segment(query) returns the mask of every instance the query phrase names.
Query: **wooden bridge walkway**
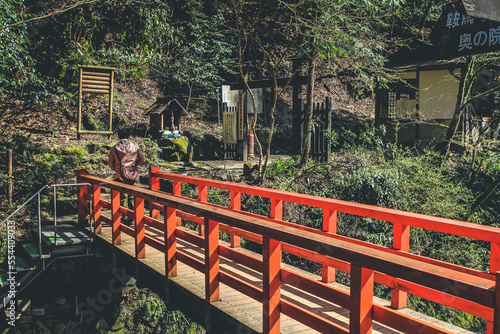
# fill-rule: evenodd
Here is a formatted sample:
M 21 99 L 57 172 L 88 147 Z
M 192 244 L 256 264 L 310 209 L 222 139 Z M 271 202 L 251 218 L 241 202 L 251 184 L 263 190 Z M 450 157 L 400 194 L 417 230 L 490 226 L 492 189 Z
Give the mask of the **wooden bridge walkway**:
M 256 301 L 244 294 L 224 284 L 221 284 L 220 296 L 221 300 L 211 303 L 212 307 L 216 307 L 242 324 L 239 333 L 244 333 L 251 330 L 262 334 L 262 303 Z M 281 288 L 282 298 L 299 305 L 308 310 L 344 327 L 349 328 L 349 310 L 324 299 L 282 283 Z M 202 300 L 205 298 L 205 274 L 183 263 L 178 263 L 177 276 L 168 279 L 174 283 L 188 290 Z M 221 258 L 220 265 L 223 270 L 251 284 L 262 287 L 262 273 L 256 271 L 228 259 Z M 146 257 L 138 260 L 162 276 L 165 276 L 165 254 L 152 247 L 146 246 Z M 449 332 L 462 334 L 473 333 L 428 316 L 416 312 L 409 309 L 403 309 L 398 312 L 406 314 Z M 285 315 L 281 315 L 281 333 L 314 334 L 319 332 Z M 178 249 L 192 256 L 200 261 L 204 261 L 204 250 L 200 247 L 180 239 L 177 245 Z M 131 257 L 135 257 L 135 240 L 130 235 L 124 234 L 120 245 L 113 246 Z M 314 280 L 320 281 L 322 277 L 283 263 L 282 267 L 308 277 Z M 111 227 L 106 225 L 96 237 L 112 245 L 112 234 Z M 373 333 L 387 334 L 394 333 L 402 333 L 374 321 Z M 161 234 L 154 228 L 146 227 L 146 234 L 156 238 L 162 238 Z M 374 303 L 390 307 L 390 302 L 374 296 Z M 336 283 L 329 284 L 349 293 L 349 287 Z M 239 247 L 239 250 L 255 257 L 262 258 L 261 255 Z M 186 232 L 196 234 L 196 232 L 182 227 L 178 228 Z M 229 243 L 221 241 L 222 245 L 229 247 Z
M 164 278 L 167 289 L 185 290 L 185 295 L 176 295 L 180 304 L 184 298 L 189 299 L 192 312 L 205 314 L 204 324 L 208 333 L 353 333 L 469 333 L 464 330 L 407 309 L 407 293 L 486 319 L 488 333 L 500 334 L 500 229 L 492 227 L 295 193 L 160 172 L 158 168 L 150 168 L 149 190 L 92 176 L 81 170 L 76 180 L 92 186 L 79 186 L 78 222 L 84 224 L 91 218 L 96 239 L 116 253 L 125 254 L 134 263 L 149 270 L 149 275 Z M 490 272 L 484 272 L 413 254 L 409 250 L 412 227 L 421 228 L 484 241 L 491 243 Z M 373 219 L 393 225 L 393 247 L 384 247 L 336 234 L 336 219 L 339 212 Z M 283 221 L 284 202 L 323 209 L 322 230 Z M 267 200 L 270 206 L 269 217 L 240 210 L 242 194 L 260 197 Z M 283 252 L 321 265 L 321 275 L 315 275 L 282 263 Z M 208 188 L 228 193 L 231 201 L 224 206 L 208 203 Z M 384 301 L 374 297 L 374 283 L 391 288 L 391 302 Z M 237 323 L 236 327 L 218 328 L 213 314 L 222 314 Z M 240 238 L 262 245 L 262 256 L 240 247 Z M 198 200 L 182 196 L 183 182 L 198 187 Z M 133 210 L 120 206 L 120 192 L 136 197 Z M 349 273 L 350 287 L 335 283 L 336 271 Z M 161 178 L 171 183 L 171 194 L 159 190 Z M 131 227 L 122 223 L 122 216 L 133 220 Z M 196 232 L 183 226 L 181 220 L 196 228 Z M 106 200 L 102 189 L 109 189 L 111 196 Z M 221 241 L 221 233 L 231 241 Z M 145 204 L 149 204 L 149 215 L 146 215 Z

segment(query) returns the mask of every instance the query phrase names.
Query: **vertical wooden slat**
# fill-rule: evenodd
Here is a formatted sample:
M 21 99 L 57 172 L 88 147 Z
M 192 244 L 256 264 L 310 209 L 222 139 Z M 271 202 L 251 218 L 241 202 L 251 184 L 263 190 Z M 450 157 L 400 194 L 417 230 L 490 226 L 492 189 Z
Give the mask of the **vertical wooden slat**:
M 282 220 L 283 218 L 283 202 L 284 201 L 273 198 L 271 200 L 271 213 L 270 217 L 274 219 Z
M 207 202 L 208 192 L 208 190 L 206 184 L 201 183 L 198 187 L 198 200 L 202 202 Z M 205 228 L 204 225 L 199 225 L 199 234 L 200 236 L 204 236 L 205 232 Z
M 145 235 L 144 212 L 144 199 L 140 198 L 136 196 L 135 199 L 134 214 L 135 212 L 135 250 L 136 258 L 145 258 Z
M 327 118 L 326 123 L 327 133 L 331 133 L 332 127 L 332 106 L 331 97 L 327 97 L 327 109 L 326 116 Z M 326 163 L 330 162 L 331 158 L 331 150 L 332 146 L 330 142 L 326 139 Z
M 281 278 L 280 274 L 281 268 L 281 259 L 282 255 L 281 250 L 281 243 L 277 241 L 264 236 L 263 241 L 263 307 L 263 333 L 280 333 L 280 307 L 281 293 L 280 289 L 281 283 Z
M 400 223 L 394 223 L 393 230 L 393 248 L 405 252 L 409 252 L 410 238 L 410 226 Z M 396 289 L 392 289 L 391 294 L 391 307 L 395 309 L 402 309 L 407 307 L 407 293 Z
M 149 189 L 155 191 L 159 191 L 160 181 L 158 177 L 152 176 L 153 173 L 155 173 L 159 172 L 159 167 L 157 166 L 151 166 L 149 170 Z M 160 218 L 160 211 L 157 209 L 153 209 L 153 204 L 150 200 L 149 204 L 149 208 L 150 214 L 152 218 Z
M 233 190 L 232 192 L 231 190 L 231 208 L 237 210 L 241 210 L 241 193 Z M 240 237 L 233 234 L 231 234 L 231 247 L 233 248 L 242 246 L 241 245 L 241 241 Z
M 93 187 L 93 213 L 94 229 L 95 233 L 100 234 L 101 232 L 101 189 L 100 185 L 94 184 Z
M 82 118 L 82 84 L 83 68 L 80 67 L 79 72 L 78 101 L 77 123 L 77 139 L 80 139 L 81 124 Z
M 8 149 L 7 152 L 7 163 L 8 175 L 9 179 L 7 192 L 8 196 L 9 203 L 13 206 L 13 181 L 12 177 L 13 173 L 13 149 Z
M 372 333 L 373 327 L 373 322 L 372 318 L 373 310 L 373 298 L 374 278 L 374 274 L 373 270 L 360 267 L 355 265 L 351 265 L 351 283 L 350 287 L 351 303 L 349 327 L 349 333 L 357 333 L 361 334 Z
M 110 71 L 110 79 L 109 84 L 110 88 L 109 97 L 109 132 L 112 132 L 112 121 L 113 117 L 112 113 L 113 107 L 113 93 L 114 89 L 113 85 L 114 79 L 114 71 Z
M 177 275 L 177 264 L 176 223 L 176 209 L 170 207 L 164 206 L 164 223 L 165 257 L 165 275 L 168 277 L 172 277 Z
M 206 301 L 211 302 L 219 300 L 219 284 L 220 280 L 219 271 L 219 223 L 205 217 L 204 222 L 206 234 L 205 235 L 205 283 Z
M 331 210 L 325 208 L 323 214 L 323 231 L 336 234 L 337 232 L 337 211 Z M 334 282 L 336 278 L 336 273 L 335 268 L 324 265 L 322 265 L 322 281 L 326 283 Z
M 120 206 L 120 192 L 112 189 L 111 194 L 111 200 L 112 222 L 112 235 L 113 245 L 117 245 L 121 244 L 121 231 L 120 229 L 121 219 L 119 210 Z

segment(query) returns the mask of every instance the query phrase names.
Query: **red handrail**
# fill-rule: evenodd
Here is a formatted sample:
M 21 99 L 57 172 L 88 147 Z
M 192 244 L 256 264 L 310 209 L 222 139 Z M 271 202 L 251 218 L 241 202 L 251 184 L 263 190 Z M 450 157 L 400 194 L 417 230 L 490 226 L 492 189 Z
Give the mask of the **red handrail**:
M 93 184 L 93 199 L 99 199 L 100 187 L 112 188 L 111 204 L 101 199 L 93 203 L 96 228 L 102 222 L 113 225 L 113 241 L 118 244 L 120 231 L 134 236 L 136 241 L 136 257 L 145 256 L 145 244 L 165 252 L 166 275 L 176 276 L 176 261 L 183 261 L 194 268 L 205 272 L 207 301 L 219 299 L 218 287 L 220 282 L 235 288 L 264 303 L 263 324 L 266 333 L 279 332 L 279 312 L 283 313 L 321 331 L 334 329 L 344 333 L 364 333 L 370 331 L 372 319 L 402 331 L 416 325 L 426 333 L 445 333 L 445 331 L 403 315 L 390 308 L 373 304 L 373 283 L 378 282 L 470 313 L 485 318 L 488 322 L 488 332 L 496 331 L 498 321 L 497 274 L 490 274 L 408 253 L 406 246 L 409 242 L 409 226 L 421 226 L 426 224 L 434 230 L 446 230 L 451 226 L 461 226 L 464 230 L 475 231 L 487 241 L 498 242 L 499 229 L 439 218 L 333 200 L 257 187 L 246 187 L 231 183 L 162 173 L 152 167 L 150 179 L 150 191 L 91 176 L 82 172 L 78 176 L 78 181 Z M 283 201 L 298 203 L 324 208 L 324 222 L 334 225 L 336 212 L 358 212 L 369 217 L 390 221 L 401 226 L 395 233 L 401 233 L 399 251 L 340 236 L 330 232 L 321 231 L 282 221 Z M 350 329 L 344 328 L 280 298 L 279 283 L 293 284 L 301 280 L 301 288 L 320 297 L 330 296 L 335 303 L 350 309 Z M 347 294 L 328 285 L 308 279 L 281 267 L 281 250 L 319 262 L 326 268 L 337 268 L 351 273 L 351 293 Z M 223 256 L 262 272 L 265 281 L 261 290 L 222 271 L 218 266 L 218 256 Z M 236 236 L 263 243 L 264 255 L 261 261 L 218 243 L 219 230 L 229 232 Z M 241 193 L 271 198 L 271 218 L 240 211 L 239 200 Z M 156 189 L 160 178 L 172 178 L 175 194 L 180 195 L 181 182 L 197 184 L 202 190 L 198 201 L 164 193 Z M 237 209 L 222 207 L 204 202 L 208 186 L 231 191 L 231 206 Z M 200 261 L 176 249 L 176 237 L 205 247 L 205 261 Z M 178 221 L 180 217 L 194 221 L 205 227 L 205 236 L 197 236 L 178 228 Z M 121 208 L 115 193 L 121 191 L 138 197 L 134 211 Z M 143 234 L 144 224 L 163 230 L 166 242 Z M 135 219 L 135 231 L 120 224 L 120 213 Z M 151 203 L 151 218 L 144 215 L 144 199 Z M 111 219 L 101 214 L 101 207 L 112 209 Z M 163 221 L 158 219 L 160 211 L 166 212 Z M 79 201 L 84 206 L 88 196 L 82 196 Z M 483 231 L 490 231 L 494 235 L 486 237 Z

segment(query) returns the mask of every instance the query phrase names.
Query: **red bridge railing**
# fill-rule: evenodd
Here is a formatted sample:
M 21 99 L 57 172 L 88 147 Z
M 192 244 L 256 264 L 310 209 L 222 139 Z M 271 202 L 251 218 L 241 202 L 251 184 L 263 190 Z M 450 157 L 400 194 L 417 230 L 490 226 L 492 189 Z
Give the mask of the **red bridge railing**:
M 82 170 L 78 175 L 78 182 L 87 182 L 93 185 L 90 195 L 83 185 L 79 192 L 79 218 L 83 221 L 88 214 L 86 208 L 91 199 L 96 233 L 100 232 L 102 222 L 111 225 L 113 244 L 120 244 L 122 232 L 135 238 L 136 258 L 146 257 L 145 244 L 165 253 L 165 273 L 170 277 L 177 274 L 177 260 L 205 273 L 206 300 L 211 302 L 219 299 L 219 284 L 224 283 L 263 303 L 263 333 L 279 333 L 281 312 L 321 332 L 350 333 L 371 333 L 373 320 L 402 332 L 437 333 L 448 333 L 447 331 L 400 313 L 396 309 L 406 307 L 406 294 L 409 293 L 487 319 L 487 333 L 500 333 L 500 288 L 497 283 L 500 278 L 500 229 L 447 219 L 253 186 L 160 172 L 158 167 L 151 167 L 148 190 L 88 175 Z M 490 273 L 484 272 L 409 253 L 411 226 L 491 242 Z M 393 224 L 394 241 L 393 249 L 341 236 L 336 234 L 336 219 L 339 212 L 382 220 Z M 288 284 L 350 310 L 349 328 L 342 327 L 280 297 L 280 284 Z M 323 231 L 282 221 L 284 201 L 323 209 Z M 322 281 L 315 281 L 281 267 L 281 252 L 292 254 L 322 264 Z M 263 285 L 262 289 L 221 270 L 218 263 L 221 256 L 263 273 Z M 241 210 L 241 197 L 242 193 L 270 199 L 270 218 Z M 391 307 L 373 304 L 373 283 L 380 283 L 393 289 Z M 261 260 L 238 251 L 239 237 L 263 244 L 263 256 Z M 177 249 L 176 239 L 183 239 L 205 249 L 205 261 L 200 261 Z M 207 203 L 208 188 L 227 190 L 231 195 L 230 208 Z M 326 284 L 335 279 L 335 269 L 350 273 L 350 294 Z M 181 196 L 182 182 L 198 186 L 198 201 Z M 135 196 L 135 209 L 130 210 L 120 206 L 120 191 Z M 199 236 L 178 228 L 181 218 L 199 224 Z M 172 180 L 173 195 L 159 190 L 160 179 Z M 145 224 L 163 232 L 164 238 L 154 238 L 145 234 Z M 219 243 L 219 230 L 231 234 L 231 248 Z M 111 188 L 111 202 L 101 199 L 101 187 Z M 134 219 L 134 228 L 121 224 L 121 215 Z M 145 215 L 144 201 L 150 202 L 150 216 Z M 112 211 L 109 217 L 102 214 L 102 207 Z

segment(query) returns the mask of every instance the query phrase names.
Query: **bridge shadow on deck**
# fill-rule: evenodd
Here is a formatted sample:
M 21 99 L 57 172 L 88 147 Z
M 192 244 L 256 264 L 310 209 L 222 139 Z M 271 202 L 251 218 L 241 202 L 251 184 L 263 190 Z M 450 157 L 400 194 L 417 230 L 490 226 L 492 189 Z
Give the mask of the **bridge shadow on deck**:
M 165 298 L 170 309 L 179 309 L 206 328 L 208 333 L 226 334 L 237 333 L 262 333 L 262 303 L 257 301 L 230 287 L 221 283 L 220 288 L 220 301 L 209 303 L 205 301 L 205 278 L 204 274 L 178 261 L 178 269 L 177 276 L 169 279 L 165 277 L 165 262 L 163 253 L 146 245 L 146 258 L 135 260 L 135 250 L 134 239 L 123 232 L 121 245 L 112 246 L 111 237 L 111 228 L 104 224 L 102 231 L 96 238 L 98 249 L 102 253 L 111 254 L 116 267 L 125 267 L 137 276 L 139 283 L 155 291 Z M 289 285 L 282 283 L 281 288 L 282 298 L 308 310 L 344 327 L 349 329 L 349 310 Z M 262 273 L 220 256 L 220 266 L 221 270 L 262 289 Z M 281 319 L 281 333 L 317 333 L 318 332 L 282 314 Z M 204 253 L 203 249 L 186 241 L 177 239 L 177 248 L 200 261 L 204 261 Z M 401 333 L 395 330 L 374 322 L 373 333 Z M 317 280 L 321 277 L 288 265 L 282 264 L 284 268 Z M 146 234 L 163 241 L 162 233 L 146 225 Z M 449 325 L 447 329 L 458 334 L 468 332 Z M 238 250 L 261 259 L 261 255 L 257 254 L 245 249 L 238 248 Z M 348 291 L 348 287 L 335 283 L 329 283 L 340 289 Z M 389 305 L 388 301 L 375 298 L 376 304 Z M 191 233 L 197 233 L 185 228 L 180 228 Z M 221 245 L 229 245 L 220 240 Z M 405 313 L 413 311 L 405 309 Z

